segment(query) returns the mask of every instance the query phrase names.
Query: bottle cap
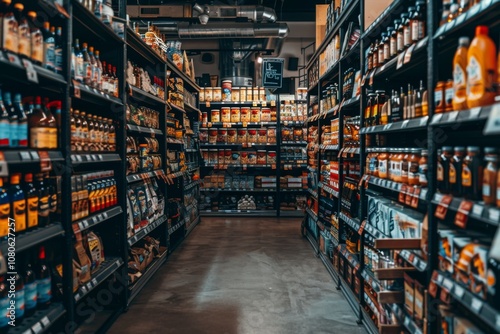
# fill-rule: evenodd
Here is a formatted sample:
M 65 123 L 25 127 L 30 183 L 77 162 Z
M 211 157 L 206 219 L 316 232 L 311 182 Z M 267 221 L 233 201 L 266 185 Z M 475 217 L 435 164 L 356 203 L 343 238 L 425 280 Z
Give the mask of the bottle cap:
M 13 173 L 10 178 L 11 185 L 12 184 L 19 184 L 20 182 L 21 177 L 21 173 Z
M 39 259 L 44 260 L 45 260 L 46 257 L 45 250 L 44 246 L 41 246 L 39 250 Z
M 465 151 L 465 147 L 461 146 L 456 146 L 455 145 L 454 150 L 459 152 L 463 152 Z
M 467 37 L 460 37 L 459 40 L 459 45 L 462 46 L 468 46 L 470 43 L 470 39 Z
M 23 11 L 24 9 L 24 5 L 20 3 L 16 3 L 15 5 L 14 3 L 14 8 L 20 11 Z
M 24 178 L 25 182 L 33 182 L 33 174 L 31 173 L 27 173 Z
M 485 154 L 495 154 L 497 153 L 497 149 L 494 147 L 486 147 L 485 150 Z
M 480 147 L 476 146 L 467 146 L 467 150 L 468 152 L 472 152 L 476 153 L 480 152 Z
M 489 31 L 489 30 L 488 26 L 480 25 L 476 27 L 476 36 L 479 35 L 488 35 Z
M 451 151 L 454 149 L 450 146 L 445 146 L 441 149 L 444 151 Z

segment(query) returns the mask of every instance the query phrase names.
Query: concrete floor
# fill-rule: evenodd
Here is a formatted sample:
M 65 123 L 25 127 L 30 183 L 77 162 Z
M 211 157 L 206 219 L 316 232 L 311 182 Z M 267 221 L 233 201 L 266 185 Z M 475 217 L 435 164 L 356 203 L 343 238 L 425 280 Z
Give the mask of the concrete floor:
M 332 280 L 321 261 L 316 258 L 307 240 L 300 237 L 300 221 L 296 219 L 242 218 L 202 218 L 202 222 L 173 254 L 127 310 L 116 322 L 108 333 L 207 333 L 226 334 L 309 333 L 320 334 L 324 333 L 365 334 L 365 330 L 356 324 L 355 316 L 340 291 L 336 291 Z

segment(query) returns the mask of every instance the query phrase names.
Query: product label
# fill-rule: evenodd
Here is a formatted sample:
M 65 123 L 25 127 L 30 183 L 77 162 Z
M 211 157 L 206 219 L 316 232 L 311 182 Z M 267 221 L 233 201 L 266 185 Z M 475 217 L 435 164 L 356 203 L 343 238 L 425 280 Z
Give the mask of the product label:
M 33 148 L 49 148 L 49 137 L 48 128 L 44 127 L 34 127 L 30 128 L 30 147 Z
M 453 74 L 453 78 L 455 87 L 459 86 L 464 87 L 466 86 L 466 75 L 464 70 L 459 64 L 455 64 Z
M 16 318 L 22 318 L 20 317 L 24 316 L 25 308 L 25 293 L 24 289 L 20 290 L 16 290 L 15 295 L 15 299 L 16 305 L 15 303 L 16 314 Z
M 57 193 L 56 195 L 55 193 L 51 195 L 49 199 L 50 204 L 49 207 L 50 212 L 56 212 L 57 210 L 57 202 L 58 198 L 57 197 Z
M 28 126 L 27 121 L 23 121 L 18 123 L 18 145 L 21 147 L 27 147 L 28 145 Z
M 19 200 L 12 202 L 13 215 L 14 220 L 15 218 L 16 232 L 22 231 L 26 229 L 26 200 L 22 199 L 23 200 Z
M 28 220 L 27 225 L 28 223 L 28 228 L 34 227 L 38 225 L 38 197 L 31 197 L 27 199 L 28 209 Z
M 412 41 L 417 41 L 420 39 L 419 36 L 419 21 L 415 20 L 412 21 L 411 35 Z
M 401 177 L 402 171 L 402 166 L 401 162 L 396 161 L 393 163 L 393 167 L 391 173 L 391 174 L 396 177 Z
M 386 62 L 389 58 L 390 60 L 390 47 L 389 43 L 385 43 L 384 45 L 383 52 L 383 58 Z
M 0 328 L 4 328 L 8 326 L 8 322 L 10 321 L 8 308 L 9 306 L 9 299 L 6 297 L 0 299 Z
M 52 295 L 51 288 L 51 278 L 49 277 L 47 278 L 37 280 L 37 295 L 38 303 L 43 304 L 43 303 L 47 303 L 51 299 Z
M 470 170 L 468 166 L 464 164 L 462 168 L 462 185 L 465 187 L 471 187 L 472 185 L 472 175 Z
M 451 104 L 453 100 L 454 95 L 454 91 L 453 87 L 452 87 L 445 90 L 445 100 L 447 105 L 451 105 Z
M 488 183 L 484 183 L 482 187 L 482 192 L 483 196 L 488 197 L 492 196 L 491 195 L 491 188 L 489 184 Z
M 468 93 L 480 93 L 480 87 L 483 87 L 482 80 L 482 72 L 480 63 L 477 60 L 474 56 L 471 56 L 467 68 L 467 83 L 468 81 L 467 87 Z
M 25 27 L 23 27 L 19 30 L 18 49 L 18 53 L 25 56 L 29 58 L 31 55 L 31 48 L 28 29 L 26 25 Z
M 456 184 L 457 180 L 456 170 L 453 164 L 450 164 L 449 173 L 449 180 L 450 184 Z
M 410 161 L 409 166 L 408 178 L 413 179 L 418 179 L 419 177 L 419 172 L 418 174 L 419 168 L 418 163 L 416 162 L 411 162 Z
M 411 30 L 409 25 L 404 28 L 404 45 L 410 45 L 411 43 Z
M 2 237 L 8 235 L 9 227 L 10 206 L 10 204 L 9 203 L 5 203 L 0 205 L 0 237 Z
M 434 92 L 434 98 L 435 106 L 437 106 L 442 105 L 443 99 L 443 92 L 440 90 Z
M 97 84 L 99 87 L 101 84 L 101 69 L 99 67 L 95 67 L 94 74 L 94 79 L 93 79 Z
M 91 63 L 89 62 L 88 61 L 85 65 L 85 79 L 90 82 L 92 81 L 93 75 L 93 67 Z
M 45 42 L 44 45 L 45 65 L 48 68 L 55 68 L 55 47 L 54 42 Z
M 16 121 L 12 121 L 14 122 L 10 122 L 10 141 L 13 147 L 18 147 L 19 145 L 19 141 L 18 134 L 19 136 L 18 126 L 18 122 Z
M 379 174 L 383 174 L 387 173 L 387 160 L 380 160 L 379 163 L 379 168 L 378 166 L 379 172 Z
M 9 146 L 10 142 L 10 125 L 8 120 L 7 119 L 3 119 L 1 120 L 0 121 L 0 145 L 3 146 Z
M 48 217 L 49 215 L 49 199 L 48 195 L 39 198 L 39 205 L 38 212 L 39 216 L 44 217 Z
M 59 48 L 55 48 L 54 54 L 54 58 L 55 68 L 58 73 L 60 73 L 62 72 L 63 60 L 63 52 L 62 48 L 58 47 Z
M 3 25 L 3 48 L 8 51 L 16 53 L 18 52 L 18 25 L 14 17 L 9 18 L 4 18 Z
M 404 49 L 404 38 L 403 33 L 398 33 L 397 38 L 397 50 L 399 51 Z
M 444 169 L 441 163 L 438 163 L 437 166 L 437 181 L 444 181 Z
M 83 58 L 79 57 L 76 57 L 76 63 L 75 74 L 75 78 L 76 80 L 81 82 L 83 81 L 84 73 L 84 63 Z
M 391 57 L 395 55 L 396 55 L 397 51 L 397 45 L 396 38 L 391 38 L 390 41 L 390 55 Z
M 427 184 L 428 182 L 427 177 L 428 165 L 426 164 L 421 164 L 423 165 L 419 165 L 419 171 L 418 169 L 419 177 L 419 182 L 422 184 Z
M 43 63 L 43 56 L 44 52 L 43 45 L 43 37 L 39 30 L 37 30 L 31 34 L 31 58 L 35 61 L 39 63 Z
M 57 128 L 48 128 L 48 147 L 51 148 L 57 148 L 58 144 L 57 143 Z
M 28 310 L 36 308 L 37 300 L 37 284 L 38 283 L 35 282 L 28 284 L 25 285 L 25 304 L 26 310 Z

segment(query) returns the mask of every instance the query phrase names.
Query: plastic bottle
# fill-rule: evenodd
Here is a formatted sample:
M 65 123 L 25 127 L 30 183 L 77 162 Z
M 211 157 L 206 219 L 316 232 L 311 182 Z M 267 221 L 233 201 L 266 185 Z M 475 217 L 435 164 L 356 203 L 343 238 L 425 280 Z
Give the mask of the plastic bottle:
M 454 95 L 452 105 L 453 103 L 453 110 L 462 110 L 467 108 L 467 55 L 470 42 L 469 37 L 460 37 L 459 40 L 459 45 L 456 51 L 453 62 L 453 75 Z
M 489 30 L 487 26 L 476 26 L 476 36 L 472 41 L 468 50 L 467 82 L 468 94 L 467 105 L 470 108 L 492 104 L 494 101 L 496 93 L 495 88 L 497 72 L 497 62 L 496 47 L 494 43 L 488 35 Z

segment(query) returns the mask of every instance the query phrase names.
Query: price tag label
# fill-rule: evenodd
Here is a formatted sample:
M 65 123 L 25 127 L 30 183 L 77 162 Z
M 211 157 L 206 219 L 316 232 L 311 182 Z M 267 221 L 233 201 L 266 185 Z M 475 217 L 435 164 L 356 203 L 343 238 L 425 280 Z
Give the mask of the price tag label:
M 457 284 L 454 287 L 454 292 L 456 296 L 460 299 L 462 298 L 465 292 L 463 288 Z
M 494 222 L 499 222 L 500 220 L 500 211 L 496 209 L 492 208 L 491 207 L 488 211 L 489 219 Z
M 270 101 L 270 105 L 271 107 L 275 107 L 276 106 L 276 102 L 277 101 L 274 100 Z
M 361 224 L 359 228 L 358 233 L 360 235 L 362 235 L 364 230 L 367 223 L 367 222 L 365 219 Z
M 478 13 L 481 8 L 481 4 L 480 3 L 475 5 L 471 8 L 469 10 L 467 13 L 467 18 L 470 18 Z
M 465 21 L 466 17 L 466 15 L 464 14 L 460 15 L 455 19 L 455 26 L 457 26 L 461 24 Z
M 454 111 L 447 113 L 448 117 L 448 122 L 455 122 L 457 119 L 459 112 L 457 111 Z
M 31 327 L 31 331 L 32 330 L 34 334 L 38 334 L 39 333 L 43 330 L 42 326 L 40 322 L 37 322 L 36 324 Z
M 36 71 L 31 61 L 27 60 L 28 59 L 23 59 L 23 64 L 26 70 L 27 76 L 28 81 L 36 83 L 38 83 L 38 76 Z
M 481 217 L 484 210 L 484 208 L 483 206 L 478 204 L 474 204 L 472 210 L 473 215 L 480 217 Z
M 416 46 L 416 44 L 412 44 L 407 50 L 405 54 L 404 60 L 404 64 L 406 64 L 410 62 L 412 54 Z
M 471 308 L 479 314 L 484 304 L 482 301 L 476 298 L 472 298 Z
M 402 53 L 398 56 L 397 61 L 396 70 L 398 70 L 403 66 L 405 57 L 405 52 Z
M 436 114 L 433 116 L 431 124 L 438 124 L 441 120 L 443 116 L 443 114 L 441 113 L 437 114 Z
M 442 283 L 442 286 L 445 288 L 449 291 L 451 291 L 453 287 L 454 283 L 449 279 L 444 279 Z
M 407 317 L 405 317 L 404 322 L 404 326 L 408 328 L 410 324 L 410 319 Z
M 258 106 L 258 102 L 257 101 L 253 101 L 252 105 L 253 107 L 257 107 Z
M 441 199 L 435 211 L 435 217 L 441 220 L 444 220 L 446 216 L 448 209 L 448 208 L 452 201 L 452 196 L 448 195 L 444 195 Z
M 467 225 L 467 222 L 469 214 L 472 209 L 473 205 L 473 203 L 469 201 L 464 200 L 461 202 L 455 217 L 454 224 L 459 227 L 465 229 Z

